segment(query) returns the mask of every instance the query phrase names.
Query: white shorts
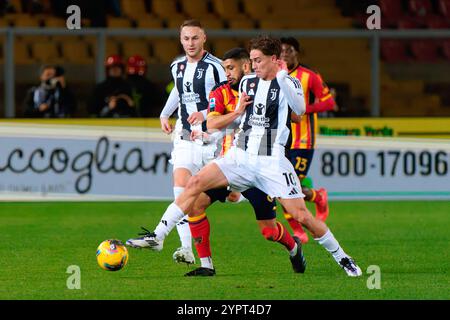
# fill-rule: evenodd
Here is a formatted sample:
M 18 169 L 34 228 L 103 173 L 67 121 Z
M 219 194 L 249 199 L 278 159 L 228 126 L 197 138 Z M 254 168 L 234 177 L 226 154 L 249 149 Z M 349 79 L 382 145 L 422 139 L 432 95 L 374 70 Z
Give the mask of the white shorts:
M 196 174 L 207 164 L 212 161 L 215 157 L 216 145 L 208 144 L 200 145 L 194 142 L 180 139 L 174 139 L 174 145 L 173 150 L 171 154 L 171 158 L 169 162 L 173 165 L 173 170 L 176 170 L 178 168 L 184 168 L 190 171 L 192 175 Z
M 239 191 L 243 191 L 255 187 L 266 193 L 273 198 L 277 197 L 285 199 L 298 198 L 303 198 L 304 196 L 301 190 L 301 184 L 290 161 L 284 155 L 276 156 L 264 156 L 252 155 L 239 148 L 233 146 L 224 157 L 214 160 L 221 170 L 227 179 L 232 190 Z

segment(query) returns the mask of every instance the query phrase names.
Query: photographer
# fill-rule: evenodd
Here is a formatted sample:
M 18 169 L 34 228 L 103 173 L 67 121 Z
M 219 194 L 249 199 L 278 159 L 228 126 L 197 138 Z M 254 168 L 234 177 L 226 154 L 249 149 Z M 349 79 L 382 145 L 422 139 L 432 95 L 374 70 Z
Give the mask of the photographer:
M 120 56 L 117 55 L 113 55 L 108 57 L 105 63 L 105 69 L 107 77 L 106 80 L 96 85 L 94 89 L 88 106 L 90 114 L 105 118 L 114 118 L 133 117 L 137 116 L 137 113 L 133 99 L 131 98 L 132 94 L 132 88 L 130 83 L 124 78 L 125 65 Z
M 31 88 L 27 93 L 25 100 L 25 111 L 24 116 L 30 118 L 63 118 L 70 117 L 74 114 L 76 107 L 76 100 L 74 95 L 67 87 L 64 75 L 64 69 L 59 66 L 46 65 L 41 68 L 40 78 L 41 82 L 39 86 Z

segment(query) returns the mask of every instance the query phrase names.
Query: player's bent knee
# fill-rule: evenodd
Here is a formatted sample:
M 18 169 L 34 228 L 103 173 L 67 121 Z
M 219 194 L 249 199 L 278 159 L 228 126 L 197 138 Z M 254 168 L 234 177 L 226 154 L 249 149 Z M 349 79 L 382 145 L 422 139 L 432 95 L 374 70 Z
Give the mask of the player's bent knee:
M 309 223 L 312 216 L 311 216 L 306 208 L 299 208 L 293 212 L 290 212 L 291 215 L 295 220 L 304 225 Z
M 188 190 L 193 193 L 197 193 L 202 191 L 203 184 L 200 178 L 196 176 L 192 176 L 189 180 L 186 187 L 186 190 Z

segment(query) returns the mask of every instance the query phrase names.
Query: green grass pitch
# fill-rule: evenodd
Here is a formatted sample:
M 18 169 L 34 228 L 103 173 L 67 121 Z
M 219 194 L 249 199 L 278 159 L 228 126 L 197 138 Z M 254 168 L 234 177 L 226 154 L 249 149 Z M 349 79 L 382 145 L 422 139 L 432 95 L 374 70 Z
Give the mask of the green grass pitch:
M 212 232 L 211 240 L 217 276 L 208 278 L 187 278 L 182 275 L 193 268 L 173 263 L 171 255 L 180 244 L 175 231 L 167 238 L 161 253 L 129 248 L 129 263 L 122 271 L 110 272 L 100 269 L 96 262 L 96 248 L 104 239 L 117 238 L 123 240 L 135 236 L 141 226 L 154 228 L 168 202 L 66 203 L 0 203 L 0 254 L 1 258 L 0 287 L 0 299 L 239 299 L 283 299 L 449 299 L 450 241 L 449 225 L 450 217 L 450 202 L 331 202 L 328 224 L 346 251 L 356 259 L 363 271 L 361 278 L 348 278 L 327 252 L 311 239 L 304 247 L 308 265 L 305 274 L 293 274 L 286 250 L 278 244 L 266 241 L 260 234 L 249 204 L 216 204 L 208 211 Z M 79 265 L 81 274 L 81 289 L 69 290 L 66 283 L 71 274 L 66 272 L 69 265 Z M 370 265 L 379 266 L 381 273 L 381 289 L 369 289 L 367 285 L 372 279 L 367 270 Z M 288 225 L 280 213 L 279 220 Z

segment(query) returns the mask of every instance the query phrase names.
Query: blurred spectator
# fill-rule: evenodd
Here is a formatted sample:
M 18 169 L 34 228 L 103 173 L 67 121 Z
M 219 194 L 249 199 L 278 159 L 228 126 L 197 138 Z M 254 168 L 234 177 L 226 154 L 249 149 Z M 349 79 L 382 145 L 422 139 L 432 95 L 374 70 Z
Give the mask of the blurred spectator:
M 10 1 L 11 0 L 2 0 L 4 1 L 0 1 L 0 16 L 2 16 L 8 13 L 16 13 L 17 11 L 15 7 L 14 7 Z
M 106 3 L 109 10 L 114 16 L 119 17 L 121 16 L 121 5 L 119 0 L 108 0 L 107 3 Z
M 44 12 L 44 6 L 42 2 L 42 0 L 23 0 L 21 1 L 22 7 L 24 12 L 32 14 L 32 15 L 42 13 Z
M 41 82 L 39 86 L 31 88 L 27 93 L 24 104 L 25 110 L 24 116 L 34 118 L 63 118 L 72 116 L 76 109 L 76 99 L 74 95 L 67 86 L 64 74 L 64 70 L 61 66 L 46 65 L 41 68 L 40 78 Z
M 133 99 L 131 98 L 132 94 L 132 88 L 130 82 L 125 79 L 125 65 L 122 59 L 119 55 L 113 55 L 108 57 L 105 63 L 106 74 L 107 76 L 106 80 L 96 85 L 89 103 L 88 108 L 89 113 L 94 114 L 100 117 L 132 117 L 137 116 L 137 113 Z
M 127 63 L 127 75 L 132 87 L 132 97 L 139 116 L 144 117 L 159 117 L 159 114 L 164 104 L 165 97 L 164 93 L 159 90 L 157 86 L 146 78 L 147 66 L 145 59 L 138 55 L 129 56 Z

